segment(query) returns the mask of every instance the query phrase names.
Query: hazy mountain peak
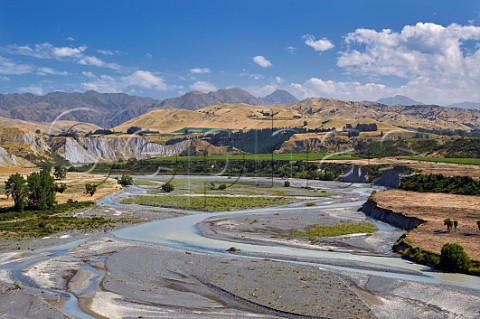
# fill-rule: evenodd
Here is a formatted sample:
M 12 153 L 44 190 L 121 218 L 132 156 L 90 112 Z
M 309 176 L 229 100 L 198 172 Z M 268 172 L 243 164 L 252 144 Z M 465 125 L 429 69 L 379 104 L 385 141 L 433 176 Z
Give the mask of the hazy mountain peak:
M 382 98 L 377 101 L 379 103 L 390 106 L 399 105 L 409 106 L 412 105 L 424 105 L 424 103 L 417 101 L 406 96 L 401 95 L 397 95 L 393 97 Z
M 282 89 L 278 89 L 272 93 L 271 94 L 266 96 L 261 99 L 264 103 L 265 104 L 288 104 L 295 103 L 299 101 L 297 98 L 287 91 Z

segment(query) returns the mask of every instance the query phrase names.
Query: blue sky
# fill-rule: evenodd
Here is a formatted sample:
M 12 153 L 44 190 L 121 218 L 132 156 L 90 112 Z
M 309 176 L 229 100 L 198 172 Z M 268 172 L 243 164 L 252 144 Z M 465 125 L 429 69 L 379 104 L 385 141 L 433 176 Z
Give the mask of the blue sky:
M 85 91 L 91 89 L 103 92 L 118 92 L 158 98 L 174 97 L 192 90 L 208 91 L 220 88 L 241 87 L 258 96 L 264 96 L 279 88 L 286 89 L 300 98 L 313 97 L 330 97 L 348 100 L 372 100 L 397 94 L 403 94 L 427 103 L 446 104 L 468 100 L 480 103 L 480 1 L 319 1 L 307 0 L 207 1 L 196 0 L 184 1 L 67 1 L 40 1 L 0 0 L 0 93 L 27 92 L 43 94 L 53 91 Z

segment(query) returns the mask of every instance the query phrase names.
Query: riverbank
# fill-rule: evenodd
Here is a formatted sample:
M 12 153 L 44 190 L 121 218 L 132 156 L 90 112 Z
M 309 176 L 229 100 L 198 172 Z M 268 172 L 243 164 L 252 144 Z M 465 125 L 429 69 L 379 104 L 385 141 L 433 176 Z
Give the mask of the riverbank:
M 472 266 L 471 274 L 480 274 L 478 267 L 480 259 L 480 233 L 475 221 L 480 220 L 480 197 L 460 195 L 433 193 L 418 193 L 409 191 L 393 190 L 386 191 L 373 193 L 361 209 L 369 216 L 382 220 L 408 231 L 408 233 L 401 237 L 395 246 L 396 250 L 406 257 L 421 263 L 432 265 L 439 262 L 441 249 L 445 243 L 457 243 L 461 245 L 477 266 Z M 444 224 L 446 218 L 458 221 L 458 226 L 450 232 Z
M 397 318 L 402 313 L 402 318 L 473 317 L 480 311 L 480 292 L 471 290 L 349 272 L 264 258 L 248 258 L 232 255 L 213 255 L 120 240 L 107 235 L 86 242 L 68 253 L 35 264 L 26 269 L 25 276 L 43 289 L 68 290 L 78 295 L 80 308 L 96 318 L 251 318 L 378 318 Z M 19 305 L 27 299 L 29 289 L 20 285 L 20 289 L 9 291 L 8 298 L 17 298 Z M 7 308 L 4 314 L 32 316 L 33 312 L 26 313 L 23 309 L 15 306 Z M 455 305 L 445 304 L 444 300 L 456 300 Z M 0 294 L 0 300 L 6 300 L 6 294 Z M 42 314 L 35 318 L 51 318 Z M 56 306 L 51 306 L 50 311 L 54 312 Z M 64 318 L 59 315 L 52 318 Z M 51 296 L 42 300 L 50 300 Z

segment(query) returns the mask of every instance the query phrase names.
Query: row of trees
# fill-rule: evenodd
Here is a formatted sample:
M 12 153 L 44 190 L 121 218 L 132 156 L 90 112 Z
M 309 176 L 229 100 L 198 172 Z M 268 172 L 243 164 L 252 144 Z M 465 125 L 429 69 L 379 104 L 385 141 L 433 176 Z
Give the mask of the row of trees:
M 50 175 L 50 168 L 46 168 L 37 173 L 37 172 L 32 173 L 25 178 L 18 173 L 10 175 L 5 184 L 5 188 L 7 197 L 12 196 L 14 203 L 14 209 L 18 211 L 23 211 L 26 205 L 30 206 L 32 209 L 45 210 L 53 208 L 56 203 L 56 191 L 64 191 L 66 187 L 65 184 L 57 185 L 53 176 Z

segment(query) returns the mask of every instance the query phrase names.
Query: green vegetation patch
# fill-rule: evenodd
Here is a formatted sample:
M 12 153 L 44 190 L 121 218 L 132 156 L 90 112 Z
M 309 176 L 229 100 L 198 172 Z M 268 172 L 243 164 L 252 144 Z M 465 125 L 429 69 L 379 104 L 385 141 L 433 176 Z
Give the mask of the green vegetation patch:
M 420 161 L 430 162 L 443 163 L 452 163 L 456 164 L 473 165 L 480 165 L 480 158 L 448 158 L 426 157 L 409 157 L 407 158 L 399 158 L 402 159 Z
M 317 225 L 309 228 L 303 232 L 299 232 L 297 231 L 292 233 L 293 236 L 305 237 L 309 239 L 313 239 L 316 237 L 332 237 L 346 235 L 350 234 L 363 233 L 371 234 L 377 230 L 376 226 L 370 222 L 366 221 L 364 221 L 357 223 L 342 223 L 335 225 L 331 226 Z
M 231 197 L 223 197 L 209 196 L 205 197 L 201 196 L 192 197 L 182 196 L 173 196 L 169 195 L 163 196 L 153 196 L 139 195 L 134 197 L 123 200 L 122 203 L 127 204 L 134 204 L 170 208 L 175 208 L 202 211 L 223 211 L 238 210 L 271 206 L 284 205 L 292 203 L 296 200 L 289 199 L 282 197 L 245 197 L 241 196 Z
M 101 227 L 105 230 L 111 228 L 113 224 L 113 220 L 109 218 L 100 217 L 82 218 L 67 216 L 63 214 L 79 209 L 94 206 L 93 202 L 69 202 L 57 205 L 52 209 L 43 211 L 39 210 L 27 210 L 23 212 L 19 212 L 15 211 L 11 208 L 6 208 L 0 209 L 0 236 L 5 238 L 42 237 L 56 233 L 76 229 L 84 230 L 93 229 L 97 229 Z M 126 220 L 120 220 L 123 222 L 130 222 Z
M 465 195 L 480 195 L 480 182 L 473 179 L 473 178 L 465 176 L 456 176 L 448 177 L 438 174 L 433 174 L 431 175 L 415 175 L 402 180 L 400 188 L 408 191 L 425 192 L 430 192 L 449 193 Z

